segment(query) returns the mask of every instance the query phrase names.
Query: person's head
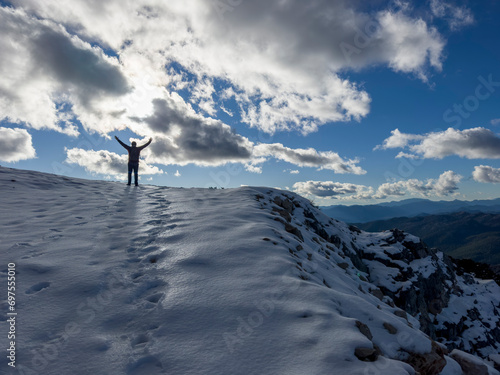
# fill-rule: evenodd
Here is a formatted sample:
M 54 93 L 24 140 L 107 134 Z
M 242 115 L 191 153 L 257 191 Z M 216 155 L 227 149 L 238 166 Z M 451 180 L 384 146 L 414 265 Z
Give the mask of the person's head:
M 136 147 L 137 143 L 134 141 L 131 143 L 132 147 Z

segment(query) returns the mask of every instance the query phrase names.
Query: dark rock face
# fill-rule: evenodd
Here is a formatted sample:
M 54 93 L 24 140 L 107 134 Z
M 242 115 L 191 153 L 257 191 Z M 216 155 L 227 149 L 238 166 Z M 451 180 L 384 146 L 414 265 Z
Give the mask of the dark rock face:
M 361 347 L 359 347 L 355 349 L 355 353 L 356 357 L 362 361 L 368 362 L 372 362 L 376 361 L 379 355 L 379 354 L 375 348 Z
M 290 233 L 294 235 L 302 241 L 304 241 L 304 239 L 300 230 L 296 227 L 288 223 L 285 223 L 285 230 Z
M 412 317 L 418 318 L 419 328 L 433 340 L 445 344 L 448 350 L 459 349 L 483 357 L 500 346 L 500 328 L 488 322 L 487 315 L 495 314 L 500 317 L 500 306 L 491 305 L 486 315 L 472 302 L 465 315 L 461 312 L 449 321 L 444 321 L 450 312 L 450 300 L 471 295 L 469 290 L 476 290 L 477 282 L 472 275 L 467 273 L 471 265 L 458 266 L 447 256 L 429 247 L 416 237 L 397 229 L 371 235 L 353 226 L 349 226 L 331 219 L 325 219 L 320 212 L 310 205 L 286 193 L 269 200 L 275 219 L 283 224 L 286 231 L 294 235 L 307 247 L 307 241 L 312 240 L 316 251 L 328 261 L 333 269 L 338 267 L 365 282 L 371 283 L 366 287 L 360 286 L 359 290 L 365 293 L 370 293 L 379 299 L 381 305 L 385 303 L 392 307 L 399 307 L 393 312 L 397 317 L 405 319 L 408 325 L 416 324 Z M 442 347 L 434 343 L 431 352 L 426 354 L 409 353 L 409 363 L 421 374 L 438 374 L 446 364 Z M 373 342 L 373 347 L 357 347 L 357 356 L 361 361 L 375 361 L 381 352 Z M 358 329 L 371 341 L 372 335 L 368 327 L 361 322 L 356 322 Z M 387 322 L 383 326 L 391 335 L 397 335 L 398 331 L 395 326 Z M 465 331 L 473 326 L 478 336 L 473 338 Z M 478 274 L 486 274 L 484 267 L 473 265 Z M 302 272 L 299 277 L 310 281 L 310 277 Z M 334 289 L 336 285 L 330 285 L 323 280 L 323 284 Z M 311 260 L 312 255 L 308 251 L 306 259 Z M 298 263 L 298 269 L 303 271 L 302 264 Z M 302 245 L 297 245 L 297 251 L 303 249 Z M 292 256 L 296 250 L 290 250 Z
M 423 354 L 415 353 L 411 353 L 406 361 L 409 364 L 419 373 L 429 375 L 436 375 L 440 374 L 443 369 L 446 365 L 446 360 L 444 357 L 445 353 L 443 349 L 436 343 L 432 341 L 432 348 L 431 352 Z
M 357 328 L 359 329 L 361 333 L 365 336 L 371 341 L 373 338 L 373 336 L 368 326 L 365 324 L 357 320 L 356 323 Z
M 488 369 L 486 365 L 477 363 L 469 358 L 461 352 L 454 350 L 450 355 L 450 357 L 457 361 L 462 369 L 464 375 L 489 375 Z

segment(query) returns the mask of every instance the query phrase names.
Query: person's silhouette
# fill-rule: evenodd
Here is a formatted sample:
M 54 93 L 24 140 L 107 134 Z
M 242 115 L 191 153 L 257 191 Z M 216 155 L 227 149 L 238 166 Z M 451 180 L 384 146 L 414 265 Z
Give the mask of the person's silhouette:
M 133 172 L 134 170 L 135 186 L 138 186 L 138 177 L 139 159 L 141 150 L 148 146 L 152 142 L 152 138 L 145 144 L 141 146 L 137 147 L 136 142 L 132 142 L 130 147 L 124 143 L 115 135 L 115 139 L 127 150 L 129 155 L 128 166 L 128 181 L 127 185 L 131 185 L 132 170 Z

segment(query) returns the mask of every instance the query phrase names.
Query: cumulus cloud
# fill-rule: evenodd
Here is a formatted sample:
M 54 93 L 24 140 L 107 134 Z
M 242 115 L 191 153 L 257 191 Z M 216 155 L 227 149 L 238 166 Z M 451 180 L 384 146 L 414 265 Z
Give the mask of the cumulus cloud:
M 408 149 L 411 153 L 401 153 L 397 156 L 401 156 L 417 158 L 428 158 L 441 159 L 445 157 L 454 155 L 469 159 L 476 159 L 487 158 L 496 159 L 500 158 L 500 137 L 488 129 L 481 127 L 468 129 L 460 130 L 449 128 L 445 131 L 435 132 L 428 133 L 424 135 L 404 134 L 397 129 L 391 132 L 391 136 L 385 140 L 382 145 L 377 146 L 376 149 L 380 149 L 399 148 Z
M 447 171 L 440 175 L 438 179 L 433 185 L 433 189 L 438 196 L 446 196 L 451 194 L 458 190 L 458 184 L 464 177 L 452 171 Z
M 32 144 L 32 137 L 25 129 L 0 127 L 0 160 L 7 162 L 18 162 L 16 161 L 31 159 L 36 157 L 36 152 Z
M 294 149 L 286 147 L 278 143 L 273 144 L 259 144 L 255 146 L 253 155 L 256 157 L 267 157 L 271 156 L 277 159 L 282 160 L 301 167 L 314 167 L 320 169 L 327 169 L 332 170 L 336 173 L 341 173 L 364 174 L 367 172 L 358 166 L 359 160 L 355 159 L 345 160 L 336 153 L 331 151 L 320 152 L 312 148 L 304 149 Z
M 246 138 L 237 134 L 227 125 L 220 121 L 198 115 L 177 96 L 173 96 L 165 99 L 154 99 L 154 113 L 150 116 L 135 121 L 147 124 L 148 128 L 156 134 L 155 139 L 149 148 L 145 150 L 145 154 L 155 163 L 184 165 L 191 163 L 207 166 L 213 166 L 222 165 L 229 162 L 244 162 L 250 159 L 252 152 L 252 143 Z
M 129 0 L 113 0 L 99 3 L 79 0 L 69 2 L 60 0 L 13 0 L 12 3 L 43 19 L 61 24 L 79 35 L 81 39 L 91 41 L 120 55 L 120 71 L 101 82 L 91 80 L 92 89 L 105 87 L 112 98 L 113 94 L 120 96 L 105 101 L 105 105 L 95 105 L 93 111 L 85 112 L 77 105 L 75 109 L 80 120 L 88 128 L 106 133 L 130 115 L 136 115 L 136 109 L 123 99 L 128 95 L 120 95 L 129 86 L 119 78 L 121 71 L 136 90 L 137 76 L 148 74 L 151 81 L 146 92 L 141 92 L 141 108 L 148 108 L 146 100 L 163 99 L 158 87 L 178 88 L 182 86 L 189 88 L 189 101 L 211 117 L 230 100 L 236 100 L 240 107 L 242 121 L 269 133 L 294 129 L 304 133 L 315 131 L 319 126 L 329 122 L 359 120 L 369 113 L 371 99 L 363 87 L 342 76 L 347 70 L 364 68 L 376 64 L 385 65 L 398 72 L 415 74 L 426 81 L 428 68 L 441 70 L 445 41 L 436 29 L 404 7 L 372 10 L 355 2 L 325 0 L 273 2 L 262 0 L 231 2 L 221 11 L 216 2 L 203 0 L 156 2 Z M 85 87 L 76 70 L 58 78 L 61 82 L 79 82 Z M 234 95 L 223 98 L 217 93 L 221 81 L 231 88 Z M 95 61 L 97 70 L 106 68 L 100 62 L 104 61 L 117 66 L 102 56 Z M 61 49 L 48 47 L 45 53 L 57 54 Z M 103 52 L 97 47 L 92 47 L 96 56 Z M 75 45 L 77 37 L 71 37 L 71 44 Z M 77 70 L 79 65 L 78 61 L 71 61 Z M 49 58 L 41 61 L 58 64 Z M 85 91 L 79 99 L 84 103 Z M 62 43 L 63 48 L 72 46 Z M 32 23 L 40 22 L 30 18 Z
M 373 190 L 363 185 L 358 185 L 350 183 L 344 183 L 329 181 L 307 181 L 305 182 L 298 182 L 293 185 L 293 190 L 302 195 L 311 195 L 322 198 L 335 198 L 341 196 L 357 197 L 361 195 L 369 194 L 373 193 Z
M 441 70 L 445 41 L 436 28 L 404 6 L 371 7 L 357 2 L 318 0 L 307 1 L 293 0 L 274 2 L 263 0 L 233 2 L 223 11 L 207 0 L 152 2 L 144 0 L 75 1 L 49 0 L 11 0 L 15 8 L 0 7 L 0 117 L 38 129 L 47 128 L 73 135 L 78 135 L 78 121 L 88 131 L 107 136 L 112 131 L 128 128 L 140 137 L 153 136 L 155 141 L 145 152 L 150 162 L 164 164 L 216 166 L 234 162 L 243 163 L 248 171 L 260 173 L 262 162 L 274 158 L 296 165 L 332 170 L 337 173 L 364 174 L 357 159 L 345 159 L 334 152 L 309 149 L 292 149 L 278 143 L 256 145 L 216 118 L 220 110 L 241 122 L 270 134 L 280 131 L 297 131 L 306 134 L 317 130 L 319 126 L 332 122 L 360 120 L 369 113 L 371 99 L 364 87 L 347 76 L 346 72 L 379 65 L 426 80 L 429 72 Z M 239 114 L 226 109 L 239 108 Z M 109 159 L 109 155 L 99 154 L 102 159 Z
M 490 166 L 481 165 L 474 167 L 473 175 L 473 179 L 478 182 L 485 183 L 500 183 L 500 168 L 494 168 Z
M 197 114 L 179 95 L 166 93 L 164 99 L 153 99 L 153 110 L 151 115 L 141 118 L 133 117 L 132 121 L 136 124 L 136 133 L 146 136 L 154 133 L 154 142 L 142 152 L 150 163 L 169 165 L 181 165 L 194 164 L 202 166 L 220 166 L 229 163 L 242 163 L 247 171 L 254 173 L 262 173 L 262 164 L 272 158 L 284 161 L 297 166 L 332 170 L 336 173 L 343 173 L 362 174 L 367 173 L 358 165 L 359 159 L 344 159 L 339 154 L 332 151 L 318 151 L 312 148 L 304 149 L 294 149 L 286 147 L 280 143 L 266 144 L 255 144 L 247 138 L 235 133 L 231 127 L 219 120 Z M 107 174 L 110 169 L 111 154 L 100 152 L 91 155 L 93 167 L 88 169 L 95 172 L 101 169 L 95 167 L 98 163 L 97 158 L 101 158 Z
M 452 171 L 445 171 L 437 179 L 428 179 L 424 181 L 416 179 L 411 179 L 382 184 L 378 188 L 376 192 L 372 197 L 376 199 L 384 199 L 393 196 L 417 195 L 426 196 L 447 196 L 455 193 L 458 189 L 458 184 L 464 177 Z
M 384 140 L 382 144 L 375 147 L 374 150 L 382 149 L 399 148 L 405 148 L 411 141 L 423 139 L 425 136 L 409 134 L 402 133 L 398 130 L 400 129 L 396 129 L 391 132 L 391 136 Z
M 86 171 L 90 173 L 100 174 L 117 177 L 126 175 L 127 171 L 128 155 L 121 155 L 105 150 L 96 151 L 77 148 L 73 148 L 71 149 L 66 149 L 66 162 L 70 164 L 75 164 L 85 168 Z M 149 175 L 162 174 L 165 173 L 156 166 L 152 166 L 141 160 L 140 167 L 140 175 Z
M 330 198 L 342 200 L 358 200 L 381 199 L 415 195 L 428 197 L 437 196 L 441 197 L 450 195 L 454 193 L 458 190 L 458 183 L 464 178 L 452 171 L 447 171 L 440 175 L 438 179 L 428 179 L 424 181 L 416 179 L 412 179 L 393 182 L 385 183 L 376 188 L 369 186 L 329 181 L 316 181 L 298 182 L 293 185 L 293 190 L 300 194 L 319 197 L 320 198 Z
M 430 5 L 431 10 L 434 16 L 436 17 L 445 19 L 448 23 L 451 30 L 456 30 L 473 23 L 474 19 L 473 15 L 470 9 L 463 7 L 455 6 L 444 1 L 440 0 L 431 0 Z
M 100 103 L 108 97 L 120 97 L 129 91 L 127 80 L 120 70 L 117 60 L 106 55 L 100 47 L 93 47 L 76 36 L 72 36 L 63 28 L 53 22 L 30 16 L 23 10 L 0 7 L 0 32 L 2 36 L 0 43 L 2 54 L 0 58 L 0 91 L 2 95 L 0 102 L 0 118 L 15 123 L 24 123 L 37 129 L 51 129 L 74 136 L 78 134 L 74 119 L 81 113 L 96 111 L 92 103 Z M 103 124 L 85 124 L 88 128 L 102 130 Z
M 204 166 L 219 166 L 228 163 L 243 163 L 247 171 L 255 173 L 262 173 L 261 164 L 272 158 L 280 160 L 302 167 L 309 167 L 332 170 L 337 173 L 345 173 L 362 174 L 367 173 L 358 165 L 359 159 L 344 159 L 339 154 L 332 151 L 318 151 L 312 148 L 304 149 L 294 149 L 286 147 L 280 143 L 266 144 L 262 143 L 256 145 L 247 138 L 235 133 L 231 127 L 221 121 L 199 115 L 176 94 L 170 95 L 166 94 L 164 99 L 154 99 L 153 104 L 153 113 L 149 116 L 142 118 L 132 118 L 137 124 L 144 124 L 148 127 L 143 130 L 145 136 L 150 132 L 155 134 L 154 141 L 144 152 L 152 162 L 167 165 L 171 164 L 184 165 L 191 163 Z
M 55 30 L 46 26 L 41 26 L 35 38 L 31 40 L 30 54 L 37 65 L 37 69 L 41 75 L 45 74 L 52 78 L 61 85 L 61 89 L 75 92 L 79 101 L 87 107 L 92 100 L 104 93 L 115 96 L 125 95 L 129 90 L 127 80 L 116 65 L 110 63 L 100 49 L 90 47 L 76 38 L 72 38 L 62 30 Z

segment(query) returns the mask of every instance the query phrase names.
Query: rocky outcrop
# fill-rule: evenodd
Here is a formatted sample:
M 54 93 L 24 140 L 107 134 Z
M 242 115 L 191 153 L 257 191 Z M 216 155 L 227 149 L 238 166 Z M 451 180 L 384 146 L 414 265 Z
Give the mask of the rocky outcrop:
M 473 277 L 462 269 L 458 269 L 451 259 L 428 246 L 416 237 L 397 229 L 372 235 L 352 226 L 327 218 L 313 206 L 292 194 L 285 193 L 268 199 L 274 219 L 282 223 L 286 232 L 293 234 L 302 245 L 295 245 L 308 250 L 300 256 L 293 246 L 288 250 L 296 259 L 300 279 L 311 282 L 314 278 L 314 271 L 308 270 L 305 262 L 312 261 L 313 251 L 325 257 L 325 268 L 339 269 L 366 284 L 359 285 L 360 292 L 372 294 L 380 300 L 380 304 L 400 308 L 391 310 L 397 320 L 403 318 L 408 326 L 417 327 L 433 340 L 442 344 L 449 350 L 458 349 L 465 350 L 486 359 L 489 354 L 500 350 L 500 336 L 499 319 L 490 317 L 500 317 L 500 301 L 489 302 L 485 316 L 485 305 L 468 297 L 475 293 L 492 293 L 482 288 Z M 438 374 L 446 363 L 442 347 L 434 342 L 431 353 L 409 353 L 409 363 L 421 374 Z M 377 355 L 384 355 L 372 340 L 372 336 L 367 325 L 361 322 L 356 322 L 358 328 L 374 345 L 357 349 L 358 358 L 365 361 L 376 360 Z M 400 326 L 389 320 L 379 325 L 390 335 L 398 336 Z M 451 300 L 458 298 L 469 307 L 465 314 L 463 309 L 457 312 L 450 310 Z M 332 289 L 336 286 L 322 278 L 318 283 Z M 466 333 L 470 328 L 475 335 Z
M 357 347 L 355 350 L 355 355 L 359 360 L 367 362 L 372 362 L 376 361 L 379 355 L 378 351 L 374 348 L 364 347 Z
M 414 368 L 417 373 L 428 375 L 436 375 L 440 374 L 443 369 L 446 365 L 446 359 L 444 358 L 445 352 L 437 343 L 433 341 L 432 344 L 432 348 L 431 352 L 423 354 L 417 353 L 411 353 L 406 361 L 409 364 Z
M 473 356 L 467 353 L 463 352 L 459 350 L 454 350 L 450 353 L 450 357 L 458 363 L 462 369 L 464 375 L 489 375 L 488 367 L 484 363 Z

